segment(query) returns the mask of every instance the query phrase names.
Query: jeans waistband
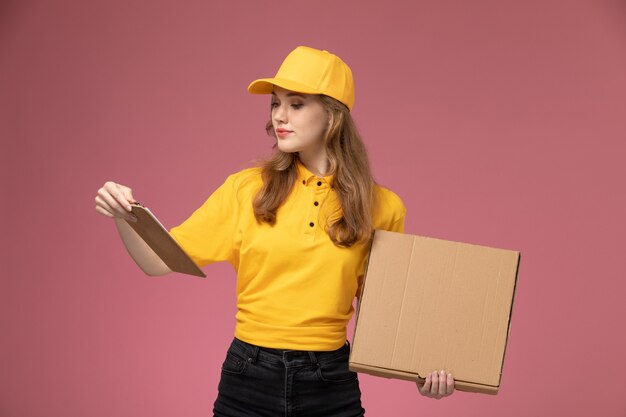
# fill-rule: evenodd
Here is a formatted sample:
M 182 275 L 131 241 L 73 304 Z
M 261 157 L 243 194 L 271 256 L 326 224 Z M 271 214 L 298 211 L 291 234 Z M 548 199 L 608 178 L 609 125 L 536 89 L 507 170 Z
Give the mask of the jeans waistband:
M 246 359 L 252 362 L 259 360 L 265 361 L 265 362 L 290 364 L 298 363 L 303 364 L 310 363 L 315 364 L 319 362 L 323 362 L 331 361 L 345 355 L 349 355 L 350 349 L 350 345 L 348 341 L 339 349 L 332 351 L 314 351 L 292 350 L 284 350 L 257 346 L 241 340 L 235 337 L 230 348 L 236 351 Z

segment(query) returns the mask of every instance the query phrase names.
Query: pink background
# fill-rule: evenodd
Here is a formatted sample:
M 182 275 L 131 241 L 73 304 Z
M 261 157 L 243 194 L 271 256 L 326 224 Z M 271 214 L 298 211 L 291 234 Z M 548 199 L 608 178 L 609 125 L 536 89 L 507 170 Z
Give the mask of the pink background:
M 125 252 L 112 222 L 94 212 L 94 196 L 107 179 L 131 186 L 137 199 L 152 209 L 168 227 L 181 223 L 231 173 L 246 166 L 251 159 L 269 153 L 272 141 L 262 131 L 269 112 L 268 97 L 247 95 L 246 85 L 257 77 L 273 75 L 287 52 L 301 44 L 334 51 L 354 69 L 357 87 L 354 115 L 368 146 L 377 180 L 401 195 L 408 209 L 406 232 L 522 251 L 522 259 L 500 394 L 491 396 L 460 392 L 440 401 L 420 397 L 413 383 L 361 375 L 363 402 L 369 416 L 626 416 L 624 386 L 626 339 L 624 281 L 626 90 L 626 4 L 622 1 L 343 1 L 49 1 L 4 0 L 0 5 L 0 118 L 3 237 L 0 294 L 0 417 L 210 416 L 222 361 L 234 328 L 234 272 L 228 264 L 206 266 L 207 279 L 178 275 L 145 277 Z

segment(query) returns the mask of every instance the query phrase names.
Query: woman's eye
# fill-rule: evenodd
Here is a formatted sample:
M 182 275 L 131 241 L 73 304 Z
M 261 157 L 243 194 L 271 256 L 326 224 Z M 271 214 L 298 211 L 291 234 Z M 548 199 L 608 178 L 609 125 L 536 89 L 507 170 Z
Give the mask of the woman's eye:
M 301 108 L 304 105 L 300 103 L 295 103 L 291 105 L 292 108 L 297 109 Z
M 279 104 L 276 102 L 271 102 L 271 108 L 274 108 L 278 106 Z

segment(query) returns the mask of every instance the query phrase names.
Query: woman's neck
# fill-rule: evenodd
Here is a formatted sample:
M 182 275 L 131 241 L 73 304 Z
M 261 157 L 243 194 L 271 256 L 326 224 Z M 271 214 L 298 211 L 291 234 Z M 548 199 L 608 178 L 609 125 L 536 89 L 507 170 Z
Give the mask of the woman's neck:
M 326 176 L 329 169 L 329 162 L 324 151 L 324 153 L 313 156 L 309 155 L 304 155 L 301 153 L 297 154 L 300 160 L 306 168 L 318 177 L 322 177 Z

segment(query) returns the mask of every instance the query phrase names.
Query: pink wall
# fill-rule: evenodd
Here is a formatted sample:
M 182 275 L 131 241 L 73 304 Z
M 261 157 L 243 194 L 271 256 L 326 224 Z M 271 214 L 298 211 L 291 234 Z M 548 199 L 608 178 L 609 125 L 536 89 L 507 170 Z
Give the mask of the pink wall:
M 136 199 L 152 208 L 168 227 L 180 223 L 231 173 L 270 151 L 271 142 L 262 130 L 268 113 L 268 98 L 247 95 L 246 85 L 256 77 L 273 75 L 283 57 L 299 43 L 335 52 L 353 67 L 357 84 L 355 117 L 366 140 L 378 181 L 400 194 L 408 209 L 407 232 L 522 251 L 522 260 L 500 395 L 494 397 L 460 392 L 440 401 L 420 397 L 413 383 L 361 376 L 364 404 L 370 416 L 624 416 L 626 282 L 624 278 L 626 93 L 626 4 L 618 1 L 334 1 L 188 1 L 10 1 L 0 2 L 0 117 L 3 238 L 0 290 L 0 417 L 114 417 L 209 416 L 223 358 L 234 329 L 234 272 L 226 263 L 206 267 L 207 279 L 178 275 L 157 278 L 144 276 L 126 254 L 111 221 L 95 213 L 93 198 L 106 179 L 133 186 Z

